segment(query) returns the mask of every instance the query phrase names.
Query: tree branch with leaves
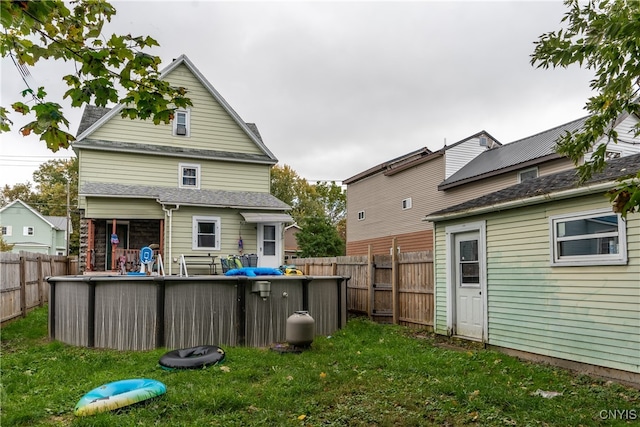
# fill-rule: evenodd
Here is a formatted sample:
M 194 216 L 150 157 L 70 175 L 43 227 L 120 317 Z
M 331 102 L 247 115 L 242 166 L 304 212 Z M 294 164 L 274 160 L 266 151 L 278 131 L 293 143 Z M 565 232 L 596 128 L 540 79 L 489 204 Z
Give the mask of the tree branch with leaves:
M 33 120 L 19 130 L 24 136 L 36 133 L 52 152 L 67 147 L 76 138 L 62 128 L 70 126 L 59 103 L 47 99 L 45 88 L 30 88 L 27 78 L 29 74 L 28 67 L 44 60 L 70 61 L 75 64 L 75 72 L 61 77 L 68 87 L 64 97 L 69 99 L 73 108 L 88 104 L 104 107 L 111 103 L 120 103 L 125 105 L 120 115 L 134 119 L 150 119 L 156 124 L 170 122 L 176 108 L 182 108 L 192 105 L 185 88 L 172 86 L 161 78 L 158 68 L 161 62 L 160 58 L 146 53 L 145 49 L 158 45 L 157 41 L 148 36 L 116 35 L 105 37 L 102 33 L 104 25 L 116 14 L 116 10 L 109 2 L 98 0 L 79 0 L 71 2 L 69 8 L 65 2 L 57 0 L 33 1 L 0 1 L 2 32 L 0 36 L 0 52 L 3 58 L 10 56 L 28 86 L 21 95 L 29 100 L 13 102 L 11 110 L 19 114 L 34 116 Z M 6 106 L 0 106 L 0 132 L 9 132 L 13 123 L 9 117 L 10 111 Z
M 540 68 L 559 67 L 565 68 L 573 64 L 593 70 L 595 75 L 589 86 L 597 93 L 587 101 L 585 109 L 591 113 L 582 129 L 566 133 L 557 141 L 557 152 L 568 157 L 577 165 L 581 182 L 588 180 L 592 175 L 605 167 L 607 144 L 611 142 L 616 143 L 624 137 L 616 132 L 614 125 L 622 114 L 634 114 L 638 117 L 639 109 L 638 101 L 640 85 L 640 2 L 623 0 L 591 0 L 586 2 L 575 0 L 564 0 L 569 10 L 561 20 L 565 28 L 544 34 L 535 43 L 535 49 L 531 57 L 531 64 Z M 640 210 L 640 174 L 625 177 L 620 180 L 620 185 L 608 192 L 615 211 L 624 214 Z M 640 122 L 634 128 L 634 137 L 640 135 Z M 583 164 L 584 154 L 592 152 L 591 159 Z

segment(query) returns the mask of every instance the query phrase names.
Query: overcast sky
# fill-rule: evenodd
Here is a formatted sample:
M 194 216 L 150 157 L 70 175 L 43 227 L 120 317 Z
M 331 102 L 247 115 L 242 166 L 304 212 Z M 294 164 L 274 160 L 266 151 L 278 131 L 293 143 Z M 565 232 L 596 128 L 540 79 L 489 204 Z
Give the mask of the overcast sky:
M 505 144 L 585 116 L 584 105 L 591 92 L 588 85 L 594 73 L 577 68 L 542 70 L 529 65 L 535 42 L 541 34 L 558 29 L 566 9 L 561 1 L 513 1 L 315 2 L 113 1 L 117 14 L 105 32 L 153 36 L 162 46 L 150 52 L 163 58 L 163 68 L 184 52 L 246 122 L 256 122 L 265 143 L 282 164 L 288 164 L 304 179 L 341 181 L 375 165 L 420 148 L 439 149 L 483 130 Z M 0 185 L 30 181 L 39 164 L 52 158 L 73 156 L 72 151 L 49 152 L 37 138 L 18 136 L 21 119 L 12 116 L 16 125 L 10 134 L 2 134 L 0 145 Z M 72 64 L 60 65 L 49 63 L 30 68 L 36 86 L 45 86 L 49 94 L 60 96 L 67 90 L 60 76 L 73 71 Z M 2 58 L 1 105 L 7 107 L 18 99 L 25 86 L 10 59 Z M 78 128 L 81 110 L 68 108 L 66 113 L 73 135 Z

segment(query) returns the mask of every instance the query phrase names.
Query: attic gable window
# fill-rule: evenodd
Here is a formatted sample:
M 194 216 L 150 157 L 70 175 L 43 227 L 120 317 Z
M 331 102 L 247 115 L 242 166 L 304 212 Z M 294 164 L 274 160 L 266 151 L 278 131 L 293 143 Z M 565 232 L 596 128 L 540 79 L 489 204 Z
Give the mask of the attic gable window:
M 200 164 L 189 164 L 181 163 L 179 166 L 179 188 L 189 188 L 200 189 Z
M 1 229 L 1 234 L 4 236 L 12 236 L 12 226 L 2 226 Z
M 23 227 L 23 236 L 34 236 L 34 227 L 32 226 L 27 226 Z
M 190 137 L 190 110 L 176 110 L 174 114 L 173 123 L 173 136 Z

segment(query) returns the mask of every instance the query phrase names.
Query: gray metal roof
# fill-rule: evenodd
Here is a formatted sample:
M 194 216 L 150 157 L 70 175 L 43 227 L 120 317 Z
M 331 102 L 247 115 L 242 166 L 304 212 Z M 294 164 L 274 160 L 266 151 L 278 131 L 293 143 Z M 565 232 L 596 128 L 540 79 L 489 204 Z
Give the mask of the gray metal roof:
M 79 196 L 92 197 L 107 197 L 152 199 L 164 204 L 174 204 L 229 208 L 280 210 L 289 210 L 290 206 L 268 193 L 240 191 L 206 190 L 175 188 L 158 186 L 128 185 L 113 183 L 100 183 L 90 182 L 82 185 L 79 191 Z
M 490 173 L 526 163 L 538 159 L 543 160 L 551 156 L 559 158 L 554 149 L 558 138 L 565 133 L 574 131 L 583 127 L 588 116 L 581 118 L 526 138 L 485 151 L 476 157 L 455 173 L 441 183 L 437 188 L 442 190 L 447 189 Z
M 475 210 L 481 208 L 511 201 L 539 196 L 579 187 L 577 171 L 572 169 L 552 174 L 543 176 L 517 184 L 507 188 L 428 214 L 435 216 Z M 597 183 L 613 181 L 619 178 L 635 175 L 640 171 L 640 153 L 608 161 L 605 169 L 601 172 L 593 175 L 583 186 Z
M 62 230 L 66 230 L 67 228 L 67 219 L 66 217 L 56 216 L 45 216 L 43 215 L 44 218 L 51 223 L 54 227 L 59 229 Z
M 96 140 L 94 139 L 84 139 L 73 144 L 75 148 L 91 149 L 95 150 L 124 152 L 163 156 L 196 158 L 203 159 L 216 160 L 237 161 L 268 164 L 274 164 L 277 161 L 265 154 L 257 154 L 188 148 L 188 147 L 132 143 L 128 142 Z

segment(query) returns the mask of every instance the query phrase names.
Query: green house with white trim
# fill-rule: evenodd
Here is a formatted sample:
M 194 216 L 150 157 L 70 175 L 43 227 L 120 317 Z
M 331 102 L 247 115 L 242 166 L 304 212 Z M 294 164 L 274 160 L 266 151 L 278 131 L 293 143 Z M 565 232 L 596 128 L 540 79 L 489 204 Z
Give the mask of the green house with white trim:
M 640 154 L 609 160 L 605 170 L 579 186 L 575 171 L 571 170 L 543 176 L 504 189 L 430 214 L 424 218 L 435 224 L 435 333 L 481 342 L 520 357 L 544 361 L 608 377 L 640 384 L 640 213 L 631 213 L 625 218 L 614 212 L 605 192 L 614 186 L 617 179 L 632 177 L 640 171 Z
M 4 241 L 13 246 L 11 252 L 18 253 L 22 251 L 52 255 L 67 255 L 67 225 L 71 234 L 71 224 L 66 217 L 43 215 L 28 204 L 20 200 L 15 200 L 0 209 L 0 227 Z
M 284 262 L 284 225 L 293 222 L 288 213 L 290 207 L 270 194 L 270 169 L 278 160 L 264 143 L 255 125 L 244 122 L 219 93 L 186 56 L 182 55 L 171 63 L 162 73 L 163 79 L 175 86 L 185 87 L 193 104 L 190 108 L 176 110 L 172 123 L 155 125 L 152 121 L 134 120 L 121 117 L 122 104 L 110 109 L 86 107 L 73 147 L 79 158 L 79 207 L 82 216 L 80 268 L 84 271 L 109 271 L 119 268 L 119 261 L 125 259 L 127 271 L 133 269 L 141 248 L 151 246 L 162 256 L 165 273 L 173 274 L 179 273 L 179 262 L 182 258 L 201 261 L 189 266 L 189 273 L 201 274 L 220 272 L 219 259 L 230 254 L 255 254 L 259 266 L 276 267 Z

